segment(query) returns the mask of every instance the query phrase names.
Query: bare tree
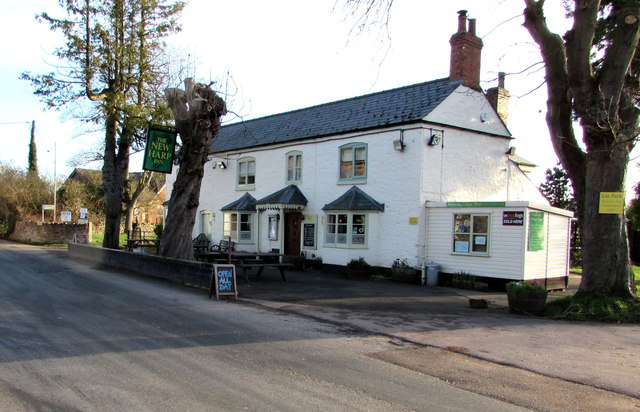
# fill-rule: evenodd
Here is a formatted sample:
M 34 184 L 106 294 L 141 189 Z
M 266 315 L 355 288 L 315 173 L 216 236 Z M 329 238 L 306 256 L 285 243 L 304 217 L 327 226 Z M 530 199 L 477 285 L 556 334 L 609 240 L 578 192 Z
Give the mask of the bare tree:
M 210 86 L 200 84 L 189 78 L 184 81 L 185 90 L 174 88 L 166 90 L 166 97 L 175 119 L 175 126 L 180 136 L 182 145 L 177 155 L 179 168 L 168 205 L 168 211 L 159 249 L 160 256 L 193 260 L 192 234 L 199 202 L 201 184 L 211 144 L 220 129 L 220 118 L 227 113 L 225 101 L 212 90 Z
M 547 123 L 555 151 L 572 182 L 583 235 L 583 275 L 578 294 L 631 297 L 628 241 L 624 214 L 599 214 L 599 197 L 602 192 L 625 192 L 625 177 L 630 154 L 638 136 L 638 122 L 640 111 L 638 107 L 639 87 L 638 75 L 640 67 L 638 52 L 640 36 L 640 2 L 636 0 L 574 0 L 569 16 L 573 21 L 573 27 L 562 36 L 551 32 L 546 22 L 544 12 L 544 0 L 525 0 L 524 25 L 538 45 L 545 64 L 548 99 Z M 579 120 L 585 149 L 581 148 L 574 133 L 574 119 Z

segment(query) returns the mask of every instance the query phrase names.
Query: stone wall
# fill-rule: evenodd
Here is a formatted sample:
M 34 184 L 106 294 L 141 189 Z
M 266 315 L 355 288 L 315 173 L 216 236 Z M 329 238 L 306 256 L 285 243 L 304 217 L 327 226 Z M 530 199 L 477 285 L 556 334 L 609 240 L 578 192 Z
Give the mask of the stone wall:
M 139 275 L 154 277 L 186 285 L 202 287 L 209 287 L 211 279 L 213 265 L 210 263 L 167 258 L 151 254 L 136 253 L 87 245 L 69 243 L 68 248 L 70 258 L 83 261 L 96 266 L 104 266 L 118 270 L 135 273 Z
M 9 239 L 14 241 L 34 243 L 72 243 L 75 234 L 87 235 L 87 239 L 91 239 L 92 231 L 91 224 L 52 223 L 48 223 L 29 221 L 17 221 L 14 230 L 9 236 Z

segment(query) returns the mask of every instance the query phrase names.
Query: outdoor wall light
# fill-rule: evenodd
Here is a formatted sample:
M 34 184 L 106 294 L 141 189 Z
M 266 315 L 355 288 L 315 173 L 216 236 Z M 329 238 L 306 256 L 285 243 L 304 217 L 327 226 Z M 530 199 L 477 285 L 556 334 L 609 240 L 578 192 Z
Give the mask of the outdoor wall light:
M 227 167 L 226 163 L 223 161 L 219 161 L 218 160 L 217 165 L 220 169 L 226 169 Z
M 405 146 L 405 145 L 401 139 L 397 139 L 399 140 L 394 140 L 393 143 L 394 150 L 399 151 L 403 151 Z
M 431 146 L 435 146 L 439 144 L 441 140 L 441 135 L 437 133 L 432 133 L 428 142 L 428 145 Z
M 213 161 L 212 164 L 212 169 L 216 169 L 217 163 L 218 162 Z

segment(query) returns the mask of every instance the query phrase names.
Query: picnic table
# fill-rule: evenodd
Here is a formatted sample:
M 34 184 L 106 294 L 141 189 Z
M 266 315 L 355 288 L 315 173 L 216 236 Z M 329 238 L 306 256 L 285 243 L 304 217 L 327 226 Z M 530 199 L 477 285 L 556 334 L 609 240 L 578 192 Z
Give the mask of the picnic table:
M 265 268 L 269 267 L 277 269 L 280 273 L 283 281 L 287 281 L 285 271 L 294 267 L 294 264 L 288 263 L 281 263 L 279 259 L 285 255 L 273 252 L 261 252 L 257 253 L 247 252 L 232 252 L 229 254 L 223 254 L 226 255 L 223 259 L 229 263 L 235 263 L 240 268 L 241 268 L 246 282 L 249 283 L 248 272 L 255 267 L 257 270 L 256 276 L 259 277 Z M 228 262 L 229 257 L 232 262 Z
M 137 248 L 155 248 L 156 252 L 159 244 L 159 239 L 135 238 L 131 238 L 126 241 L 125 247 L 128 251 L 132 251 Z

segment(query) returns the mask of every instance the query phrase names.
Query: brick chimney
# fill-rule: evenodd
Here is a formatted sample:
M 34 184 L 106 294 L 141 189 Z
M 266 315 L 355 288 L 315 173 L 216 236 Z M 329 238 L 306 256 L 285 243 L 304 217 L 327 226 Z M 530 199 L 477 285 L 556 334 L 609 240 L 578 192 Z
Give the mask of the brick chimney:
M 462 80 L 464 85 L 481 91 L 479 83 L 480 79 L 481 50 L 483 46 L 482 40 L 475 34 L 476 28 L 475 19 L 467 19 L 467 10 L 462 10 L 458 12 L 458 32 L 451 36 L 450 41 L 451 49 L 450 72 L 450 81 Z
M 487 98 L 492 106 L 503 121 L 506 126 L 508 117 L 508 107 L 510 98 L 510 94 L 505 88 L 505 73 L 500 71 L 498 79 L 498 87 L 494 87 L 487 90 L 486 94 Z

